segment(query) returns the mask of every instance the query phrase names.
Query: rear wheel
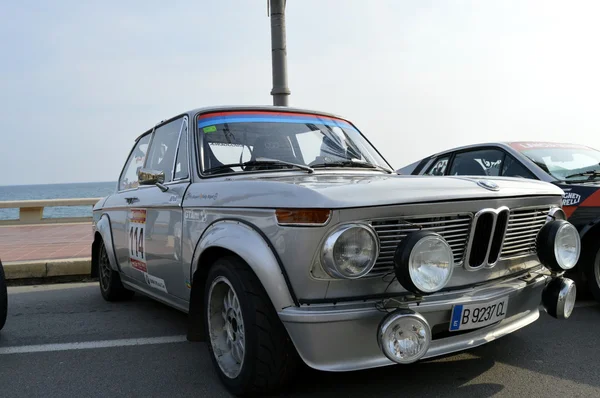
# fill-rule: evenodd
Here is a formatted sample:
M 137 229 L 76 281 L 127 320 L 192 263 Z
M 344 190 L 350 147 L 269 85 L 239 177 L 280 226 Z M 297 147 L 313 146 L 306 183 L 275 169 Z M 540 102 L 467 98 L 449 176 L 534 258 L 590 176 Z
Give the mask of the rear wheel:
M 209 339 L 208 347 L 212 362 L 220 378 L 230 392 L 236 395 L 265 394 L 278 392 L 288 385 L 299 362 L 296 351 L 259 280 L 247 265 L 237 257 L 226 257 L 217 260 L 210 269 L 206 283 L 204 301 L 205 331 Z
M 101 293 L 103 297 L 106 301 L 119 301 L 131 299 L 134 295 L 134 292 L 125 288 L 121 281 L 119 273 L 115 271 L 111 268 L 104 242 L 101 242 L 98 252 L 99 281 Z
M 4 271 L 3 267 L 0 261 L 0 331 L 4 326 L 6 321 L 7 315 L 7 309 L 8 299 L 6 283 Z

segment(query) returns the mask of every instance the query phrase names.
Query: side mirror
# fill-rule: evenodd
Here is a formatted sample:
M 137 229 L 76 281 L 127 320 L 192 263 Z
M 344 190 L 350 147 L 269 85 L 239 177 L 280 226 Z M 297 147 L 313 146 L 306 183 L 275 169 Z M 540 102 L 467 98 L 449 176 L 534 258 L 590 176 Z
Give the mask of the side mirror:
M 140 169 L 138 172 L 138 180 L 140 185 L 153 185 L 160 184 L 164 183 L 165 177 L 163 171 L 154 170 L 148 169 Z

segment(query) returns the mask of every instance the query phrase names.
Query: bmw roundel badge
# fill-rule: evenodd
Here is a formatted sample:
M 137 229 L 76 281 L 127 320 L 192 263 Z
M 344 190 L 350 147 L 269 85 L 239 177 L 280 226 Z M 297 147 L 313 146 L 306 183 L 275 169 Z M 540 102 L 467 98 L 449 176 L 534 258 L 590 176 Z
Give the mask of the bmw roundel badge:
M 499 186 L 495 183 L 491 181 L 487 180 L 478 180 L 477 183 L 480 186 L 486 189 L 493 191 L 497 191 L 499 190 Z

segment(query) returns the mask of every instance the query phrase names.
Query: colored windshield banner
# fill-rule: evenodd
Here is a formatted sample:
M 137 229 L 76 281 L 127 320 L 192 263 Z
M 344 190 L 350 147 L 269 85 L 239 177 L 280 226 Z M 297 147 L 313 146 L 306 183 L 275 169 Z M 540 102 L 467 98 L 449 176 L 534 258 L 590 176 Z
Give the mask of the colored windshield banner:
M 352 125 L 346 121 L 341 119 L 319 115 L 305 113 L 283 112 L 253 111 L 242 111 L 238 112 L 218 112 L 201 115 L 198 118 L 198 128 L 201 128 L 225 123 L 260 122 L 283 123 L 298 123 L 305 124 L 310 123 L 354 129 Z
M 514 142 L 509 145 L 517 150 L 521 151 L 525 151 L 533 149 L 549 149 L 553 148 L 562 149 L 590 149 L 589 147 L 581 145 L 576 144 L 564 143 L 542 142 Z

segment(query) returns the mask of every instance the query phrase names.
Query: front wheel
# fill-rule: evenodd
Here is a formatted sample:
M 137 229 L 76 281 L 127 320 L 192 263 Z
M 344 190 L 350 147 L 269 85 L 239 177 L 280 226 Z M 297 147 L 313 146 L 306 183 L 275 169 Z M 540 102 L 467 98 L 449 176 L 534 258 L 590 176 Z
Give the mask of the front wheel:
M 259 280 L 247 265 L 236 257 L 225 257 L 217 260 L 210 269 L 206 283 L 204 302 L 205 330 L 209 340 L 208 347 L 211 358 L 220 378 L 230 392 L 236 395 L 265 394 L 277 392 L 288 385 L 299 361 L 296 351 Z
M 586 255 L 586 259 L 588 259 L 584 265 L 584 270 L 583 270 L 588 287 L 593 296 L 596 300 L 600 302 L 600 247 L 596 247 L 588 252 Z
M 0 262 L 0 331 L 4 327 L 6 320 L 7 316 L 8 304 L 8 296 L 6 283 L 4 271 L 1 261 Z

